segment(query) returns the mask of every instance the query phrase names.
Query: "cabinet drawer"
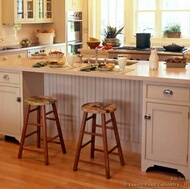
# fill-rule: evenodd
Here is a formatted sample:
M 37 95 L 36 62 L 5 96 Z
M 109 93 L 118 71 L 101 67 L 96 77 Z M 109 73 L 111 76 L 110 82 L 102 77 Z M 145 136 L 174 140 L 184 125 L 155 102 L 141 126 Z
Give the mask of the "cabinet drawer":
M 156 99 L 167 100 L 181 101 L 188 102 L 190 99 L 190 95 L 189 88 L 181 87 L 162 86 L 156 85 L 148 85 L 147 88 L 147 97 L 150 98 Z
M 19 73 L 5 72 L 0 72 L 0 83 L 13 84 L 20 84 L 20 74 Z

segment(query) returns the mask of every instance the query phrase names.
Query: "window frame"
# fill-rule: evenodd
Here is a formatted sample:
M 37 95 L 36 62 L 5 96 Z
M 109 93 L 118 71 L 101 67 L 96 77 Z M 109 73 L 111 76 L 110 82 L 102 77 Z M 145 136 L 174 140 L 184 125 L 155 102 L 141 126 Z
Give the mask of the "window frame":
M 138 0 L 124 0 L 124 8 L 125 6 L 124 13 L 124 27 L 125 25 L 124 32 L 124 45 L 136 45 L 136 37 L 135 37 L 137 29 L 137 18 L 138 11 L 134 9 L 137 5 Z M 160 9 L 161 5 L 161 1 L 157 0 L 156 2 L 156 6 L 159 7 L 155 14 L 155 22 L 157 26 L 158 27 L 155 27 L 155 36 L 151 36 L 151 46 L 162 46 L 168 44 L 174 43 L 181 44 L 185 46 L 189 46 L 190 42 L 190 38 L 163 38 L 160 31 L 157 28 L 161 28 L 162 24 L 162 22 L 160 18 L 162 13 Z M 97 38 L 100 38 L 100 24 L 92 24 L 95 23 L 100 23 L 101 18 L 101 14 L 99 12 L 100 4 L 100 0 L 88 0 L 89 6 L 89 15 L 91 15 L 88 24 L 89 22 L 89 36 L 93 36 Z M 92 18 L 93 15 L 93 20 Z

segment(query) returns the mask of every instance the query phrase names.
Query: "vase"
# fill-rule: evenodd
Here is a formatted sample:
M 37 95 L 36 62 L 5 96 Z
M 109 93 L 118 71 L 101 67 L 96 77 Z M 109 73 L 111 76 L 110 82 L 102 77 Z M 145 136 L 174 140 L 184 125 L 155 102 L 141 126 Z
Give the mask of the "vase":
M 149 69 L 152 70 L 157 70 L 158 69 L 158 65 L 159 59 L 156 49 L 152 49 L 154 50 L 151 50 L 151 53 L 149 57 Z
M 103 42 L 101 43 L 105 46 L 119 47 L 121 45 L 120 40 L 116 38 L 105 38 Z

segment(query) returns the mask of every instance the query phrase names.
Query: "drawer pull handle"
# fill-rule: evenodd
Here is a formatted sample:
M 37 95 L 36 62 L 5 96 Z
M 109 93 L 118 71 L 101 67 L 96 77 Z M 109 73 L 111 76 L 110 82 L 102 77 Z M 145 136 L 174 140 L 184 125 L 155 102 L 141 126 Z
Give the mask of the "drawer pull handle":
M 169 89 L 165 89 L 163 92 L 164 95 L 168 95 L 169 96 L 173 95 L 173 91 Z
M 3 79 L 9 80 L 10 79 L 8 74 L 5 74 L 3 77 Z

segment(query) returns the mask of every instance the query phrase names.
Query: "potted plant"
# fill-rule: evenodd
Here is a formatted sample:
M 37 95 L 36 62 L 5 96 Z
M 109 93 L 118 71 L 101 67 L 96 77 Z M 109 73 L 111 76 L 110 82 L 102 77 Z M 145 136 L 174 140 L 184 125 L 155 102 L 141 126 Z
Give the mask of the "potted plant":
M 117 28 L 115 27 L 111 27 L 113 26 L 108 25 L 106 29 L 104 29 L 103 34 L 102 34 L 105 38 L 103 42 L 103 45 L 115 47 L 121 46 L 119 45 L 121 44 L 119 38 L 118 40 L 117 35 L 122 34 L 122 32 L 124 28 L 124 26 L 121 28 L 117 30 Z
M 181 26 L 178 24 L 174 24 L 172 25 L 166 26 L 163 32 L 163 36 L 169 38 L 180 38 L 181 36 Z

